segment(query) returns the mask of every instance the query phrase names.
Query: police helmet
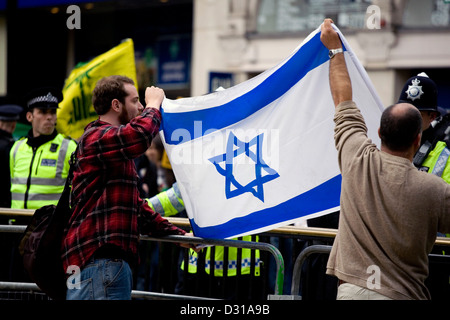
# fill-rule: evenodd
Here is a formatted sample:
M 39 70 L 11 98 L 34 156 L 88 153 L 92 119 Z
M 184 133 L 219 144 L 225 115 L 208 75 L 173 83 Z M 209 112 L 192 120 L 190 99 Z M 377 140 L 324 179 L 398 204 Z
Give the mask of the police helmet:
M 429 78 L 426 73 L 422 72 L 416 76 L 409 78 L 405 84 L 401 92 L 398 103 L 409 103 L 415 106 L 418 110 L 423 111 L 432 111 L 439 112 L 437 108 L 438 105 L 437 100 L 438 93 L 437 86 L 434 81 Z
M 53 109 L 57 109 L 59 104 L 62 100 L 62 95 L 61 91 L 56 89 L 52 87 L 42 87 L 44 88 L 39 88 L 32 91 L 28 94 L 26 100 L 26 104 L 29 111 L 34 108 Z

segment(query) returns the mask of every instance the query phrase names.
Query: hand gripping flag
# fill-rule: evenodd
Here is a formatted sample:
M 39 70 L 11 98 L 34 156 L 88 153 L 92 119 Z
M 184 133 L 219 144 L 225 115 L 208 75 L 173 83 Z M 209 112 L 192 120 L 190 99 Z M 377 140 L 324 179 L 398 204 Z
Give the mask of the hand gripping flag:
M 117 46 L 106 52 L 96 57 L 87 63 L 79 63 L 66 79 L 63 91 L 63 100 L 59 105 L 57 116 L 58 120 L 57 125 L 58 132 L 63 133 L 77 140 L 83 134 L 85 126 L 98 118 L 92 104 L 92 93 L 98 80 L 104 77 L 114 75 L 121 75 L 129 77 L 137 84 L 134 51 L 134 47 L 132 39 L 127 39 Z
M 195 236 L 208 238 L 227 238 L 265 231 L 303 219 L 330 213 L 339 210 L 341 179 L 334 142 L 334 106 L 329 85 L 329 62 L 328 51 L 320 40 L 320 27 L 308 36 L 286 60 L 256 77 L 226 90 L 203 96 L 176 100 L 165 99 L 162 110 L 163 118 L 161 135 L 170 159 Z M 342 34 L 336 28 L 343 42 L 346 61 L 353 87 L 353 99 L 360 108 L 368 126 L 369 137 L 379 145 L 377 131 L 383 107 L 366 73 Z

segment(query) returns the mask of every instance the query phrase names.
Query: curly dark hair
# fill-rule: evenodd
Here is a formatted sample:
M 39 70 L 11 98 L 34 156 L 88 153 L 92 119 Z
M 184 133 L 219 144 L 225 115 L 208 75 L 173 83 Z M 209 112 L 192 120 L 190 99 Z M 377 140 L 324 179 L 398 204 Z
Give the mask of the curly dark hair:
M 115 75 L 100 79 L 97 83 L 93 91 L 92 102 L 95 110 L 98 115 L 102 115 L 106 114 L 109 110 L 111 106 L 112 100 L 116 99 L 120 101 L 121 103 L 125 103 L 125 97 L 129 94 L 125 91 L 124 84 L 126 83 L 134 85 L 134 81 L 126 76 Z

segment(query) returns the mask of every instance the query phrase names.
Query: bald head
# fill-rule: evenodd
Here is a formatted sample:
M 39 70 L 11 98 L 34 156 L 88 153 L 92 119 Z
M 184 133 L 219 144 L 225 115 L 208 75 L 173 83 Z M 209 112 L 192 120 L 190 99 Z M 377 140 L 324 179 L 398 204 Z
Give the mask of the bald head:
M 417 136 L 421 133 L 422 125 L 422 117 L 417 108 L 410 104 L 406 103 L 400 103 L 391 106 L 385 109 L 381 117 L 379 134 L 383 145 L 392 151 L 401 152 L 407 151 L 409 149 L 417 142 Z

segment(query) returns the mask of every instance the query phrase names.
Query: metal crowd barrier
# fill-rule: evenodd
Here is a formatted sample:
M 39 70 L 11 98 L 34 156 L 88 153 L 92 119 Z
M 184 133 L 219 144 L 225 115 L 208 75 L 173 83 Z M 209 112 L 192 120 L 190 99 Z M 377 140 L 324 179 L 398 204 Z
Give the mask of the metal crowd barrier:
M 306 260 L 312 254 L 318 253 L 321 254 L 330 254 L 332 246 L 320 245 L 313 245 L 304 249 L 298 256 L 295 262 L 293 270 L 292 284 L 291 289 L 291 294 L 293 297 L 297 297 L 300 289 L 300 284 L 302 268 L 303 265 Z M 301 299 L 301 297 L 298 298 Z
M 274 295 L 282 295 L 283 291 L 284 271 L 284 262 L 283 257 L 279 250 L 271 244 L 265 243 L 247 241 L 233 240 L 204 239 L 199 237 L 173 236 L 169 236 L 156 238 L 143 235 L 140 238 L 141 240 L 163 242 L 180 243 L 186 243 L 198 245 L 232 247 L 266 251 L 272 254 L 275 260 L 277 268 L 275 286 L 275 291 Z M 156 297 L 170 299 L 176 297 L 180 299 L 204 299 L 199 297 L 151 293 L 142 291 L 133 291 L 131 296 L 142 298 L 154 298 Z M 10 283 L 9 287 L 7 282 L 0 282 L 0 289 L 18 290 L 19 287 L 22 290 L 33 290 L 37 288 L 37 286 L 31 283 Z M 0 225 L 0 232 L 13 233 L 23 233 L 27 226 L 19 225 Z
M 267 251 L 272 254 L 276 262 L 277 268 L 275 286 L 275 295 L 282 295 L 283 291 L 284 271 L 284 260 L 282 255 L 278 249 L 272 245 L 267 243 L 254 242 L 248 241 L 232 240 L 205 239 L 196 237 L 176 236 L 169 236 L 157 238 L 142 235 L 140 239 L 145 240 L 166 242 L 179 243 L 188 243 L 198 245 L 217 246 L 242 248 L 257 250 Z
M 274 295 L 268 295 L 268 299 L 287 299 L 291 300 L 296 299 L 303 299 L 299 294 L 302 271 L 302 267 L 307 259 L 313 254 L 329 254 L 331 250 L 331 245 L 312 245 L 303 249 L 297 257 L 294 264 L 292 272 L 292 281 L 290 291 L 290 295 L 283 295 L 283 282 L 285 269 L 283 256 L 277 248 L 270 244 L 262 242 L 255 242 L 235 240 L 228 240 L 206 239 L 196 237 L 172 236 L 157 238 L 142 236 L 141 239 L 151 241 L 179 243 L 183 242 L 201 245 L 244 248 L 267 251 L 274 257 L 277 268 Z M 337 230 L 320 228 L 307 227 L 285 226 L 263 233 L 269 236 L 297 238 L 322 239 L 324 238 L 332 240 L 337 234 Z M 151 299 L 209 299 L 204 297 L 188 296 L 132 290 L 132 298 Z M 0 282 L 0 290 L 4 289 L 17 290 L 32 290 L 39 289 L 34 283 L 22 283 Z M 35 210 L 29 210 L 0 208 L 0 216 L 27 217 L 32 216 Z M 15 225 L 0 225 L 0 232 L 22 233 L 27 226 Z M 173 224 L 185 229 L 189 229 L 190 225 L 187 218 L 164 217 Z M 442 237 L 437 237 L 435 244 L 442 246 L 450 246 L 450 238 Z
M 213 298 L 190 296 L 174 294 L 161 293 L 141 291 L 137 290 L 132 290 L 132 299 L 157 300 L 218 300 Z M 35 283 L 17 282 L 0 282 L 0 290 L 4 290 L 37 292 L 41 292 L 41 290 Z

